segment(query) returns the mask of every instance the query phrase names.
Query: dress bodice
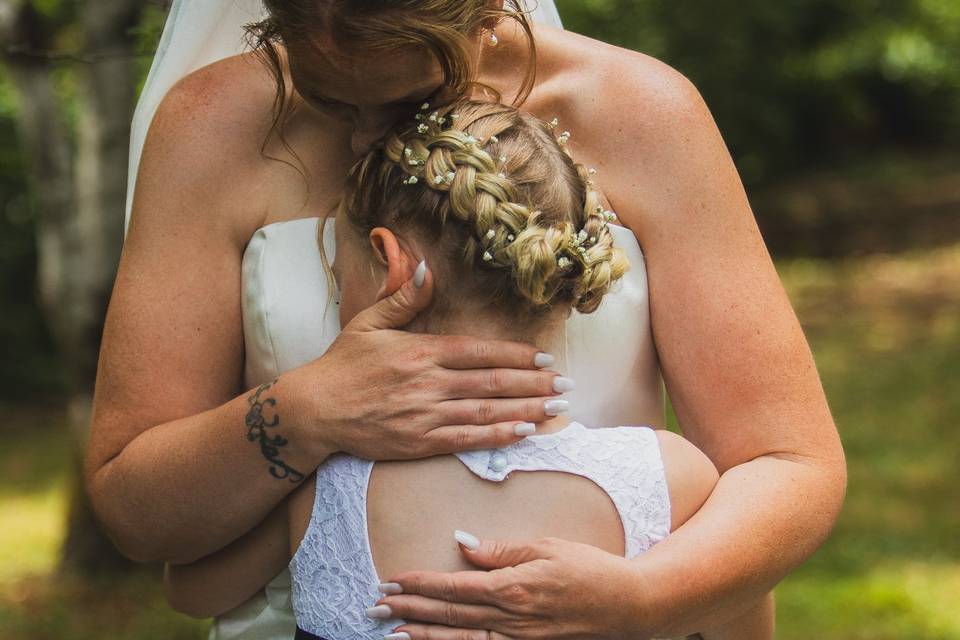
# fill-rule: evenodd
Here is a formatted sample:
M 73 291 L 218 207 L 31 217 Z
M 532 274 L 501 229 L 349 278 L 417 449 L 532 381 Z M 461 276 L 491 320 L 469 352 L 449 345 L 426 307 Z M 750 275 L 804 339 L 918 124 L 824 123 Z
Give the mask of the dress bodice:
M 639 424 L 659 426 L 665 425 L 663 389 L 651 332 L 647 280 L 644 256 L 631 230 L 611 224 L 615 244 L 623 250 L 632 268 L 613 288 L 594 313 L 585 316 L 574 311 L 566 324 L 564 345 L 556 369 L 575 380 L 577 388 L 566 395 L 570 402 L 570 419 L 596 426 Z M 318 246 L 318 217 L 273 223 L 255 231 L 243 255 L 241 291 L 246 356 L 244 378 L 249 389 L 322 356 L 340 331 L 337 307 L 331 303 L 330 289 Z M 290 575 L 285 570 L 259 594 L 237 609 L 215 620 L 210 640 L 292 640 L 295 626 L 290 600 Z M 335 258 L 333 219 L 324 224 L 324 246 L 329 261 Z

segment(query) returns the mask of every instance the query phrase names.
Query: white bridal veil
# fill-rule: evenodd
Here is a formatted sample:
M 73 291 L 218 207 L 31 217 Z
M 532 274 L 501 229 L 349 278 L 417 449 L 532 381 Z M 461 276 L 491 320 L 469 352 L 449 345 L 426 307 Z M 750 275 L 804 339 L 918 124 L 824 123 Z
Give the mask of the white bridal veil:
M 265 12 L 260 0 L 173 0 L 162 36 L 132 121 L 125 224 L 125 231 L 129 222 L 135 182 L 144 140 L 157 107 L 170 87 L 184 76 L 201 67 L 223 58 L 242 52 L 244 48 L 243 25 L 260 20 Z M 562 26 L 553 0 L 526 0 L 529 6 L 537 5 L 531 12 L 533 19 L 541 23 Z

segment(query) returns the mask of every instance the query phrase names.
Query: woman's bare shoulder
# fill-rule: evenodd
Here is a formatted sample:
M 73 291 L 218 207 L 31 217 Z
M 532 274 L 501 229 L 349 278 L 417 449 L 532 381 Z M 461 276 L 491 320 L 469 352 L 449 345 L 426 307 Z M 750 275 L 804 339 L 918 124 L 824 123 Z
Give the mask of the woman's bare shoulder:
M 571 34 L 566 44 L 565 87 L 558 86 L 567 96 L 564 108 L 572 135 L 571 149 L 575 158 L 599 168 L 598 182 L 614 206 L 623 223 L 634 231 L 642 245 L 653 240 L 652 229 L 682 228 L 698 222 L 697 216 L 705 213 L 706 209 L 694 205 L 703 198 L 738 205 L 726 208 L 724 215 L 749 216 L 749 209 L 741 206 L 738 200 L 744 200 L 740 181 L 714 119 L 696 86 L 678 70 L 648 55 Z M 578 67 L 573 64 L 576 58 L 584 60 Z
M 166 132 L 228 144 L 232 148 L 249 145 L 258 150 L 272 122 L 275 86 L 269 72 L 254 55 L 249 53 L 234 56 L 212 63 L 189 74 L 173 85 L 161 102 L 150 130 L 161 128 Z
M 171 191 L 178 193 L 189 206 L 183 212 L 183 220 L 175 212 L 163 211 L 164 224 L 201 224 L 234 233 L 238 243 L 244 243 L 266 215 L 272 194 L 263 186 L 271 183 L 271 162 L 261 151 L 272 125 L 274 86 L 267 69 L 249 53 L 218 61 L 184 77 L 171 88 L 159 105 L 146 138 L 138 178 L 132 225 L 140 218 L 149 219 L 153 210 L 168 209 Z M 202 220 L 197 217 L 197 210 L 202 210 Z
M 547 62 L 543 67 L 545 91 L 560 105 L 577 128 L 590 133 L 610 136 L 613 132 L 630 133 L 683 112 L 698 109 L 703 102 L 694 85 L 680 71 L 654 57 L 571 32 L 551 30 L 545 45 Z

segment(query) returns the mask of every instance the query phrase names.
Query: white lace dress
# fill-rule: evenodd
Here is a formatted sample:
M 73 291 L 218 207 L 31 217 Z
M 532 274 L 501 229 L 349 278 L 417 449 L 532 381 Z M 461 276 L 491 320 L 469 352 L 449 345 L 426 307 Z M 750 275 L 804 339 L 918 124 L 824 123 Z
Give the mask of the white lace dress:
M 596 427 L 635 424 L 664 426 L 664 396 L 650 325 L 647 282 L 644 257 L 631 231 L 612 226 L 615 243 L 624 250 L 632 268 L 593 315 L 573 314 L 567 323 L 565 349 L 558 355 L 558 370 L 575 379 L 578 389 L 568 394 L 571 404 L 570 418 Z M 340 328 L 335 306 L 327 307 L 328 286 L 316 242 L 318 217 L 271 224 L 255 232 L 242 259 L 242 307 L 246 347 L 245 384 L 250 389 L 320 356 L 334 340 Z M 237 609 L 215 620 L 210 635 L 211 640 L 292 640 L 295 626 L 290 597 L 290 573 L 285 570 L 266 586 L 265 590 Z M 333 220 L 325 224 L 324 241 L 330 259 L 334 256 Z
M 374 566 L 368 536 L 366 496 L 373 462 L 339 453 L 319 467 L 316 478 L 317 489 L 312 514 L 303 539 L 290 564 L 294 608 L 299 629 L 325 640 L 380 640 L 403 621 L 399 619 L 374 620 L 367 617 L 364 610 L 383 595 L 376 590 L 381 581 Z M 618 512 L 624 532 L 625 557 L 632 558 L 665 538 L 670 532 L 670 501 L 657 437 L 651 428 L 625 426 L 592 430 L 575 421 L 558 432 L 534 435 L 504 448 L 463 452 L 455 454 L 475 475 L 493 482 L 502 482 L 514 471 L 559 471 L 585 476 L 607 493 Z

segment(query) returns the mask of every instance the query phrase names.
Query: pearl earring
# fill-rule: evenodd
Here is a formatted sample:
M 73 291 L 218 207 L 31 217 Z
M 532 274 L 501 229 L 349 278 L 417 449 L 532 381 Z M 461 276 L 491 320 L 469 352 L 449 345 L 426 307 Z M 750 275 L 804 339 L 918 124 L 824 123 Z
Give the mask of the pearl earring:
M 489 42 L 491 46 L 497 46 L 499 41 L 496 35 L 495 29 L 492 29 L 490 35 Z

